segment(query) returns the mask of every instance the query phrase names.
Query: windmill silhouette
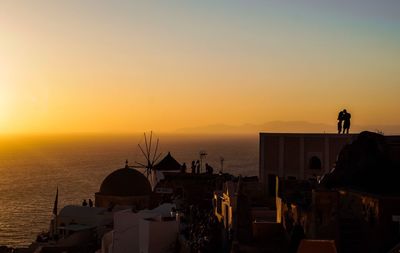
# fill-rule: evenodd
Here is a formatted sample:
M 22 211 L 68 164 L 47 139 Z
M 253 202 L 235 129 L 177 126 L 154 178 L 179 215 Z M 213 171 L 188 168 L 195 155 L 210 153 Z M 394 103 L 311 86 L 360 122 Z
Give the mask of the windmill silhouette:
M 158 137 L 157 139 L 154 147 L 153 138 L 153 133 L 151 130 L 149 137 L 149 139 L 145 132 L 144 135 L 144 146 L 142 146 L 139 142 L 138 147 L 145 158 L 145 162 L 143 163 L 135 161 L 135 163 L 139 166 L 135 166 L 136 168 L 140 168 L 145 169 L 144 172 L 146 176 L 149 180 L 153 187 L 154 189 L 154 184 L 157 182 L 155 177 L 156 177 L 154 169 L 154 166 L 162 154 L 162 152 L 158 153 L 159 141 Z M 150 175 L 152 177 L 149 179 Z

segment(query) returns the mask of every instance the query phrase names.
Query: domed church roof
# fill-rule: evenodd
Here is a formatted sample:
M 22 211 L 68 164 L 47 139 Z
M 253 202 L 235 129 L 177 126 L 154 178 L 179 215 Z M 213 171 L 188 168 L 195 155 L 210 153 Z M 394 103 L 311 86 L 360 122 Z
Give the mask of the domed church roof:
M 134 196 L 149 195 L 151 192 L 151 186 L 147 178 L 140 172 L 129 167 L 127 162 L 125 168 L 119 169 L 113 172 L 104 179 L 101 185 L 99 193 L 103 195 L 122 196 Z

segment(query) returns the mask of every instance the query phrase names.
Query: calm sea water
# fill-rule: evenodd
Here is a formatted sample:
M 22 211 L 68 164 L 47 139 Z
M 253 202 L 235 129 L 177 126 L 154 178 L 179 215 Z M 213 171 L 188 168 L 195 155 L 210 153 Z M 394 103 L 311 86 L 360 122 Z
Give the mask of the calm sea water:
M 144 144 L 144 139 L 142 135 L 119 136 L 74 136 L 26 136 L 0 137 L 0 245 L 19 247 L 29 245 L 36 237 L 37 233 L 47 230 L 52 216 L 52 211 L 57 185 L 59 189 L 59 208 L 68 204 L 80 204 L 83 199 L 94 198 L 94 193 L 98 191 L 102 181 L 108 174 L 117 169 L 124 167 L 125 159 L 129 160 L 130 165 L 145 161 L 138 147 L 138 143 Z M 160 150 L 164 155 L 169 151 L 181 163 L 186 162 L 189 168 L 192 160 L 199 159 L 199 151 L 205 150 L 208 154 L 206 160 L 217 172 L 220 168 L 220 156 L 224 157 L 224 171 L 234 174 L 251 175 L 258 175 L 258 134 L 252 136 L 196 136 L 182 135 L 178 136 L 166 135 L 157 136 L 160 140 Z

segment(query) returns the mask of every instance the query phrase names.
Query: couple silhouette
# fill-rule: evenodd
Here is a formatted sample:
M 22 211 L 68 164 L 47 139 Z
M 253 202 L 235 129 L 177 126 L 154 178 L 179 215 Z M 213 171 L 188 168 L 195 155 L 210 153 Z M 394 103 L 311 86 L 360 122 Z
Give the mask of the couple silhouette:
M 350 127 L 350 122 L 351 114 L 346 111 L 346 109 L 343 109 L 345 110 L 339 112 L 338 119 L 338 134 L 343 133 L 343 134 L 347 133 L 348 135 Z

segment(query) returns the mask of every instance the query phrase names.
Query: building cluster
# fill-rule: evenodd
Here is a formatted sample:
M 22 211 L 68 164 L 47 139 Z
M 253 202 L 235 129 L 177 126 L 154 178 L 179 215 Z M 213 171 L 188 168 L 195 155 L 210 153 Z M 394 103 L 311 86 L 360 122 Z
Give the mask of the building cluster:
M 270 253 L 345 253 L 349 252 L 384 253 L 400 252 L 400 189 L 398 180 L 400 175 L 400 136 L 384 136 L 369 132 L 357 134 L 282 134 L 260 133 L 260 164 L 259 177 L 245 177 L 219 173 L 187 173 L 170 153 L 152 171 L 158 175 L 158 183 L 152 186 L 151 181 L 146 175 L 129 166 L 116 170 L 105 178 L 95 196 L 95 206 L 66 206 L 55 215 L 50 226 L 50 232 L 39 236 L 37 242 L 24 252 L 43 253 L 47 252 L 148 253 L 250 252 Z
M 95 193 L 95 205 L 73 205 L 65 206 L 58 213 L 56 205 L 53 219 L 51 220 L 49 232 L 40 234 L 35 242 L 28 249 L 18 249 L 18 252 L 32 252 L 36 253 L 57 252 L 72 252 L 76 253 L 91 252 L 103 253 L 148 252 L 154 253 L 183 252 L 214 252 L 220 246 L 219 233 L 219 224 L 212 211 L 212 199 L 214 190 L 222 185 L 231 175 L 226 174 L 200 173 L 186 173 L 182 165 L 178 162 L 168 153 L 152 170 L 149 174 L 140 172 L 136 169 L 129 166 L 127 161 L 123 168 L 115 170 L 106 177 L 101 184 L 99 191 Z M 153 187 L 151 183 L 157 177 L 157 182 Z
M 256 213 L 260 201 L 254 201 L 255 193 L 246 191 L 246 182 L 240 179 L 237 183 L 227 182 L 223 191 L 216 191 L 214 201 L 216 215 L 224 225 L 230 240 L 230 252 L 337 252 L 341 253 L 354 252 L 398 252 L 400 240 L 400 189 L 399 185 L 400 171 L 400 136 L 385 136 L 369 132 L 363 132 L 357 135 L 317 134 L 260 134 L 260 182 L 250 185 L 255 188 L 258 183 L 265 189 L 267 198 L 263 212 Z

